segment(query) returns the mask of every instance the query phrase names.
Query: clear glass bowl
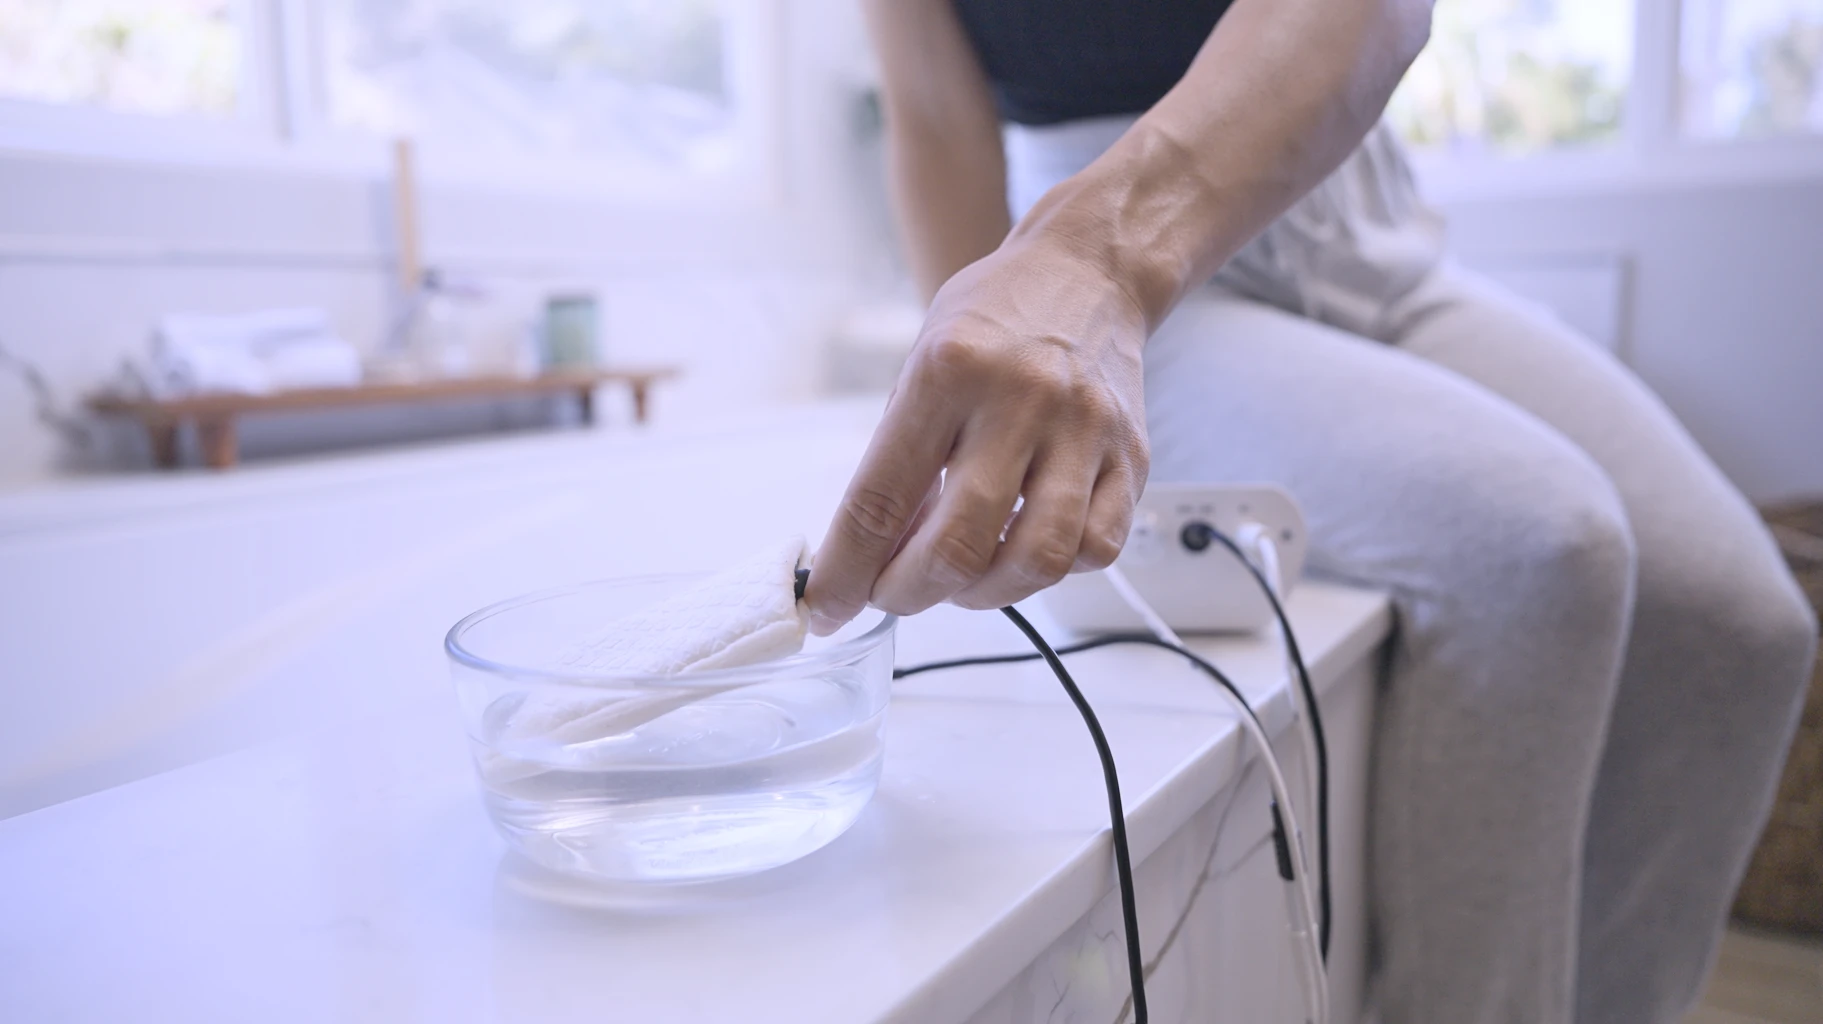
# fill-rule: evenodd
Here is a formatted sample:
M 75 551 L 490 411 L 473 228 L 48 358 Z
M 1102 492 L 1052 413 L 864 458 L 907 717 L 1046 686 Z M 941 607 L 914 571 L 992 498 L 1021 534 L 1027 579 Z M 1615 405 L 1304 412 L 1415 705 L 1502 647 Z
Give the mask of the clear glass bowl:
M 450 629 L 445 646 L 488 812 L 509 843 L 533 862 L 564 874 L 617 883 L 688 883 L 736 877 L 785 864 L 830 843 L 853 823 L 878 786 L 897 619 L 871 609 L 831 638 L 811 638 L 801 654 L 752 666 L 666 676 L 580 674 L 563 664 L 567 652 L 602 626 L 695 585 L 701 576 L 655 576 L 606 581 L 523 596 L 475 612 Z

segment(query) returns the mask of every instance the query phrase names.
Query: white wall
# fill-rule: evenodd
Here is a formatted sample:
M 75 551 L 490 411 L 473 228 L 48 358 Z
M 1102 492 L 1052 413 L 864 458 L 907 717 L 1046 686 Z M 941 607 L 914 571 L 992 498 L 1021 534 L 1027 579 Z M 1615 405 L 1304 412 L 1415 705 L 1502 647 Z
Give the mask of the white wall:
M 1662 396 L 1726 473 L 1756 501 L 1823 493 L 1823 179 L 1697 184 L 1445 203 L 1454 247 L 1467 263 L 1498 271 L 1617 262 L 1626 270 L 1618 327 L 1618 353 Z
M 588 199 L 438 186 L 435 167 L 424 168 L 423 220 L 427 261 L 530 296 L 547 287 L 596 289 L 604 302 L 605 350 L 613 360 L 682 363 L 686 376 L 657 394 L 657 412 L 669 418 L 802 399 L 818 390 L 821 339 L 855 294 L 860 251 L 878 243 L 855 229 L 851 94 L 860 36 L 852 6 L 842 0 L 784 0 L 780 132 L 775 194 L 745 203 L 643 206 L 606 196 Z M 391 244 L 388 182 L 342 172 L 207 168 L 0 152 L 0 344 L 41 366 L 66 403 L 98 385 L 127 353 L 142 350 L 151 324 L 163 312 L 243 310 L 275 305 L 322 305 L 349 339 L 370 345 L 379 337 L 388 307 Z M 0 376 L 0 487 L 25 485 L 58 472 L 67 455 L 33 419 L 24 387 L 8 373 Z

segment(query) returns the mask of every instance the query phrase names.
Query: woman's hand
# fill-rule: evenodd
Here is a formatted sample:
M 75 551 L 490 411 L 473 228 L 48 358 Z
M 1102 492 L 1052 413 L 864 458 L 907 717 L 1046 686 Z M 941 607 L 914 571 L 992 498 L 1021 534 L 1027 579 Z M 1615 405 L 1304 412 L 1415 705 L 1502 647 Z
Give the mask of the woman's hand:
M 1141 355 L 1149 324 L 1137 301 L 1085 252 L 1053 234 L 1016 232 L 999 249 L 957 273 L 939 290 L 894 395 L 817 556 L 807 592 L 813 631 L 826 636 L 870 602 L 892 614 L 913 614 L 945 600 L 974 609 L 1014 603 L 1074 572 L 1106 567 L 1124 543 L 1148 469 Z
M 947 599 L 968 607 L 1004 606 L 1048 586 L 1069 570 L 1105 567 L 1119 553 L 1148 470 L 1140 357 L 1145 337 L 1179 300 L 1339 164 L 1365 135 L 1428 34 L 1431 0 L 1234 0 L 1180 82 L 1089 167 L 1051 189 L 995 250 L 949 276 L 935 296 L 921 337 L 816 560 L 807 589 L 814 631 L 827 635 L 871 601 L 891 613 L 911 614 Z M 872 0 L 866 8 L 882 66 L 895 196 L 920 282 L 928 288 L 994 243 L 1004 225 L 1004 164 L 990 86 L 951 4 L 943 0 Z

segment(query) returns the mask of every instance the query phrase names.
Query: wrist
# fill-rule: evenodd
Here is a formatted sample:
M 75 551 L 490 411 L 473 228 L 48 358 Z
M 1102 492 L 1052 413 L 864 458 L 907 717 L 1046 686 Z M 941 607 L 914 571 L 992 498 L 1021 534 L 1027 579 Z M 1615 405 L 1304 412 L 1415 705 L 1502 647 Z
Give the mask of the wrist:
M 1093 268 L 1127 296 L 1149 334 L 1198 278 L 1201 253 L 1193 226 L 1206 219 L 1202 181 L 1190 164 L 1188 150 L 1141 120 L 1109 151 L 1084 170 L 1052 188 L 1013 229 L 1011 236 L 1056 251 Z

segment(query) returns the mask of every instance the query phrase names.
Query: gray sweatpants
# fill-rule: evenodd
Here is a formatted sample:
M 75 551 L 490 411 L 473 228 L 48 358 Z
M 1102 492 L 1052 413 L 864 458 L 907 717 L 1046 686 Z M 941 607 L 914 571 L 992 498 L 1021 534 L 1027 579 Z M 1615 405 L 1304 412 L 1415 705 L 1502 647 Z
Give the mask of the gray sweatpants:
M 1815 651 L 1816 623 L 1755 513 L 1634 374 L 1549 315 L 1441 258 L 1441 227 L 1417 199 L 1397 147 L 1384 130 L 1161 325 L 1145 353 L 1154 480 L 1281 482 L 1309 517 L 1313 571 L 1390 591 L 1400 619 L 1389 682 L 1379 707 L 1371 808 L 1370 869 L 1379 1016 L 1388 1024 L 1674 1024 L 1695 1000 L 1777 781 Z M 1097 154 L 1121 129 L 1115 121 L 1009 133 L 1015 210 Z

